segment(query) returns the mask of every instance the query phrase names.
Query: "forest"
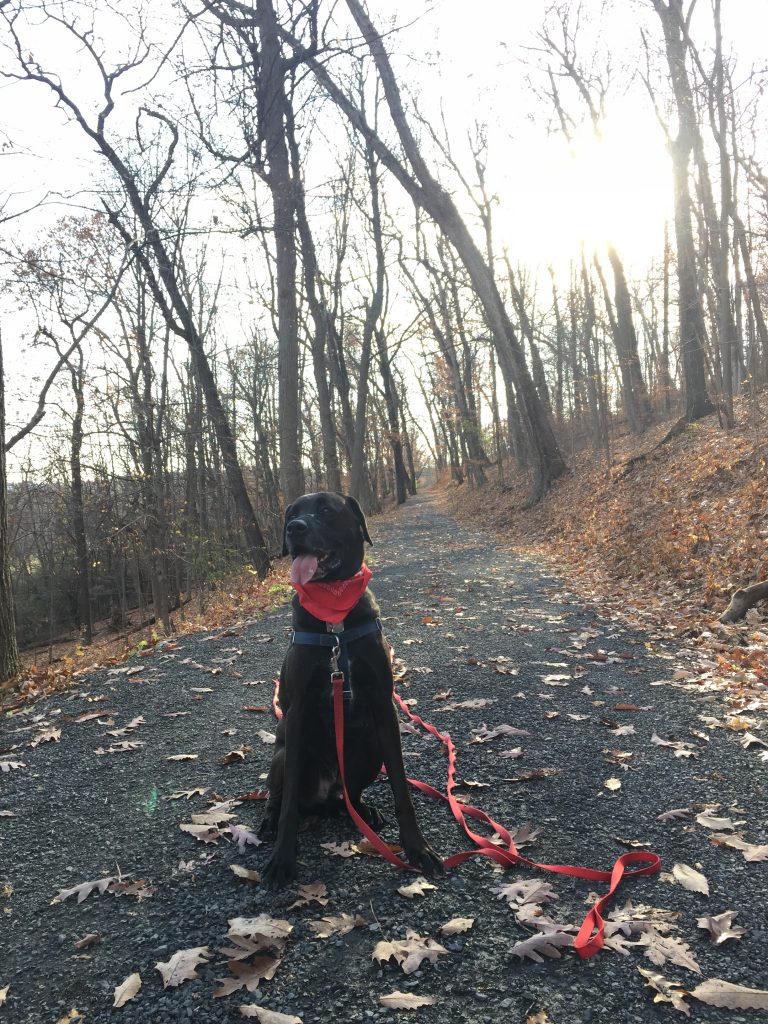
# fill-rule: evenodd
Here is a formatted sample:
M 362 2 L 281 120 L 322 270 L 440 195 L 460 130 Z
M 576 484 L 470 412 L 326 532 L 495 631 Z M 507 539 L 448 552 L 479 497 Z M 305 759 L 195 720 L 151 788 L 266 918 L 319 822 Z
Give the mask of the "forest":
M 0 0 L 0 78 L 5 112 L 0 128 L 0 544 L 0 682 L 18 675 L 21 651 L 73 634 L 86 646 L 100 620 L 119 633 L 134 618 L 170 636 L 176 611 L 213 581 L 244 570 L 263 580 L 280 551 L 283 511 L 301 493 L 324 488 L 353 494 L 368 513 L 397 505 L 439 478 L 477 499 L 493 479 L 522 508 L 537 508 L 583 453 L 608 472 L 620 437 L 643 438 L 663 423 L 662 441 L 713 414 L 725 436 L 758 405 L 768 380 L 766 70 L 744 41 L 758 41 L 764 14 L 718 0 L 648 0 L 610 6 L 591 1 L 520 4 L 519 16 L 485 3 L 486 27 L 467 27 L 457 4 L 366 5 L 360 0 L 105 0 Z M 553 172 L 556 164 L 575 168 L 583 189 L 569 192 Z M 485 68 L 475 72 L 473 40 L 486 33 Z M 484 73 L 498 92 L 473 98 L 473 82 Z M 433 35 L 443 22 L 445 53 Z

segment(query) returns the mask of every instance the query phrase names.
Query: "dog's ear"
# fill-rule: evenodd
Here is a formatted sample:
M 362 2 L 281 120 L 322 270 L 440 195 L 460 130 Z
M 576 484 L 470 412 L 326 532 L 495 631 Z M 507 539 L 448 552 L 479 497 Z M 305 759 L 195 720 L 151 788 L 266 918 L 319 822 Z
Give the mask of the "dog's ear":
M 285 511 L 283 533 L 282 556 L 287 556 L 289 552 L 287 544 L 286 528 L 291 511 L 292 513 L 293 506 L 289 505 Z
M 365 516 L 357 500 L 351 496 L 346 496 L 345 500 L 351 509 L 361 528 L 362 534 L 364 539 L 367 543 L 372 545 L 372 541 L 369 534 L 366 521 Z

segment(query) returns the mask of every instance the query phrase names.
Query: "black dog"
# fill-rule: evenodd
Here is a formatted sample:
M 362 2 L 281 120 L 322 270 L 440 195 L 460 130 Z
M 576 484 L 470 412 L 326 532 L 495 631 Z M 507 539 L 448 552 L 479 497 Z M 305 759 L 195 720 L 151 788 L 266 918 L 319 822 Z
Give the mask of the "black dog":
M 282 712 L 268 781 L 269 797 L 261 834 L 275 839 L 274 849 L 262 876 L 269 888 L 281 888 L 295 877 L 299 817 L 302 812 L 326 813 L 343 809 L 332 712 L 331 679 L 333 635 L 339 635 L 347 656 L 341 663 L 351 682 L 351 696 L 345 710 L 345 779 L 352 806 L 371 827 L 378 830 L 383 821 L 378 811 L 362 802 L 362 793 L 376 778 L 383 761 L 393 792 L 401 843 L 409 862 L 426 874 L 442 872 L 442 862 L 420 832 L 405 775 L 397 715 L 393 702 L 393 678 L 389 649 L 380 629 L 378 605 L 366 585 L 370 570 L 363 566 L 364 542 L 371 543 L 363 513 L 356 499 L 328 491 L 301 496 L 285 512 L 284 553 L 292 556 L 292 580 L 298 591 L 293 600 L 294 640 L 285 657 L 280 674 L 279 699 Z M 344 599 L 353 601 L 359 592 L 360 597 L 331 631 Z M 332 610 L 311 600 L 319 593 L 336 604 Z M 318 583 L 336 585 L 313 588 Z

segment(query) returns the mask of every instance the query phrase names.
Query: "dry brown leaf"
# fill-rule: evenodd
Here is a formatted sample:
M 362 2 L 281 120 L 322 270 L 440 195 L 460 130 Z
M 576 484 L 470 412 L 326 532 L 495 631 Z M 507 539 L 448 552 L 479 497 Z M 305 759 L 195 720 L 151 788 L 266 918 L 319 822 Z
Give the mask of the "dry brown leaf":
M 135 972 L 130 975 L 118 986 L 114 989 L 114 998 L 113 1007 L 118 1008 L 134 998 L 141 988 L 142 984 L 141 978 L 139 972 Z
M 171 761 L 177 761 L 194 760 L 199 758 L 199 754 L 193 753 L 182 753 L 180 754 L 167 756 L 164 760 Z
M 10 989 L 10 985 L 0 988 L 0 1007 L 6 1002 L 7 995 Z
M 707 813 L 701 813 L 696 816 L 696 822 L 704 827 L 713 830 L 725 830 L 727 831 L 734 830 L 736 826 L 730 817 L 716 817 Z
M 254 946 L 254 952 L 269 949 L 281 950 L 294 927 L 289 922 L 283 919 L 275 919 L 263 913 L 253 917 L 241 917 L 230 919 L 227 938 L 237 941 L 242 939 L 247 940 Z
M 32 747 L 36 747 L 41 743 L 54 741 L 59 743 L 61 736 L 61 729 L 54 726 L 47 726 L 31 740 L 29 745 Z
M 622 784 L 620 780 L 612 777 L 608 779 L 603 783 L 604 787 L 610 791 L 616 791 L 621 788 Z
M 381 962 L 394 958 L 405 974 L 410 974 L 417 970 L 425 958 L 434 964 L 438 957 L 448 952 L 444 947 L 430 938 L 425 939 L 408 928 L 405 940 L 379 941 L 373 951 L 372 958 Z
M 57 1020 L 56 1024 L 85 1024 L 85 1018 L 83 1014 L 75 1008 L 72 1008 L 64 1014 Z
M 672 874 L 675 880 L 687 890 L 700 893 L 705 895 L 709 895 L 709 886 L 708 881 L 703 874 L 686 864 L 679 862 L 672 867 Z
M 559 899 L 549 882 L 534 879 L 517 881 L 496 887 L 492 890 L 497 894 L 499 899 L 506 899 L 511 907 L 519 907 L 526 903 L 539 904 Z
M 734 1009 L 768 1009 L 768 990 L 758 990 L 736 985 L 720 979 L 712 978 L 703 982 L 690 992 L 691 996 L 709 1005 Z
M 275 734 L 263 729 L 256 730 L 256 734 L 262 742 L 268 745 L 272 745 L 276 743 L 276 738 Z
M 691 808 L 675 808 L 658 815 L 656 820 L 662 821 L 671 820 L 675 820 L 686 816 L 692 813 Z
M 51 902 L 51 904 L 63 903 L 71 896 L 76 894 L 78 904 L 83 902 L 94 890 L 102 894 L 107 890 L 112 883 L 118 880 L 118 876 L 107 876 L 98 880 L 81 883 L 68 889 L 63 889 L 58 892 Z
M 563 931 L 548 931 L 536 934 L 527 939 L 513 945 L 509 949 L 509 953 L 522 959 L 527 957 L 536 962 L 543 963 L 545 957 L 556 959 L 561 957 L 559 947 L 572 947 L 574 940 L 574 935 Z
M 271 980 L 282 960 L 264 956 L 257 956 L 251 962 L 246 963 L 239 959 L 228 960 L 227 966 L 233 976 L 229 978 L 215 978 L 221 987 L 213 992 L 213 998 L 223 998 L 244 987 L 250 992 L 255 992 L 262 980 Z
M 417 995 L 413 992 L 405 993 L 398 991 L 393 992 L 379 997 L 380 1004 L 391 1009 L 416 1009 L 420 1007 L 436 1004 L 436 998 L 431 996 L 423 996 Z
M 321 881 L 315 881 L 317 882 L 300 885 L 297 892 L 298 899 L 286 909 L 291 909 L 304 906 L 314 901 L 322 906 L 326 906 L 329 901 L 327 886 Z
M 319 845 L 333 855 L 344 858 L 348 858 L 356 855 L 358 851 L 354 849 L 351 841 L 346 841 L 340 844 L 334 842 L 322 843 Z
M 82 939 L 78 940 L 73 943 L 73 948 L 79 951 L 88 948 L 101 942 L 101 935 L 97 932 L 92 932 L 85 935 Z
M 337 916 L 327 916 L 315 921 L 310 921 L 309 926 L 317 938 L 324 939 L 334 935 L 344 935 L 358 927 L 364 927 L 368 922 L 359 914 L 353 916 L 345 913 Z
M 438 888 L 422 876 L 419 876 L 410 884 L 399 887 L 396 892 L 412 900 L 415 896 L 423 896 L 429 890 L 435 890 Z
M 476 918 L 462 917 L 457 917 L 451 919 L 442 925 L 439 930 L 443 935 L 451 936 L 465 932 L 472 928 Z
M 0 771 L 4 773 L 8 773 L 12 770 L 22 769 L 26 767 L 26 763 L 19 761 L 15 761 L 5 760 L 0 762 Z
M 238 864 L 230 864 L 230 870 L 238 877 L 256 883 L 261 882 L 261 877 L 258 871 L 254 870 L 250 870 Z
M 199 841 L 207 843 L 216 843 L 221 837 L 221 832 L 216 828 L 201 824 L 185 823 L 179 825 L 179 829 L 193 836 Z
M 684 1001 L 684 996 L 688 993 L 676 982 L 666 979 L 662 974 L 638 967 L 638 970 L 646 980 L 646 985 L 652 988 L 655 992 L 653 1003 L 667 1002 L 673 1005 L 673 1007 L 688 1016 L 690 1015 L 690 1007 Z
M 242 1004 L 239 1008 L 242 1016 L 257 1018 L 261 1024 L 303 1024 L 302 1019 L 296 1016 L 289 1015 L 267 1009 L 257 1005 Z
M 526 1018 L 525 1024 L 553 1024 L 547 1015 L 545 1011 L 541 1010 L 536 1013 Z
M 198 787 L 189 790 L 176 792 L 162 798 L 167 801 L 173 801 L 184 798 L 188 800 L 194 796 L 199 795 L 203 795 L 208 791 L 207 788 L 202 787 Z
M 668 961 L 673 964 L 684 967 L 696 973 L 701 973 L 700 968 L 687 945 L 678 939 L 663 935 L 653 926 L 649 926 L 641 934 L 638 941 L 638 945 L 643 948 L 646 956 L 657 966 L 661 967 Z
M 247 845 L 257 846 L 262 844 L 262 840 L 254 832 L 243 825 L 237 824 L 225 827 L 222 832 L 231 834 L 241 854 L 245 853 Z
M 738 911 L 726 911 L 717 915 L 703 916 L 697 919 L 697 925 L 709 932 L 710 937 L 716 945 L 734 939 L 739 939 L 746 933 L 746 929 L 733 925 L 734 918 L 738 915 Z
M 134 751 L 146 745 L 143 741 L 122 741 L 121 743 L 113 744 L 106 748 L 102 747 L 96 748 L 93 752 L 98 756 L 102 756 Z
M 376 847 L 369 841 L 364 839 L 352 845 L 353 852 L 359 854 L 369 856 L 380 857 L 381 855 Z M 403 853 L 403 849 L 400 845 L 392 843 L 386 843 L 387 846 L 391 852 L 397 855 Z
M 173 954 L 167 962 L 157 962 L 155 966 L 163 979 L 163 988 L 176 987 L 185 982 L 199 977 L 196 971 L 197 967 L 208 962 L 210 955 L 208 947 L 204 946 L 180 950 Z

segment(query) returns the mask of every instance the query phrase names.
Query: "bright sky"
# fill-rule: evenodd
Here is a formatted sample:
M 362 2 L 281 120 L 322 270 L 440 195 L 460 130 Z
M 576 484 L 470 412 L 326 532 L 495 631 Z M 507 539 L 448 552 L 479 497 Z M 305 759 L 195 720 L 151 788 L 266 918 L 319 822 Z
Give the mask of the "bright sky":
M 538 0 L 502 3 L 497 0 L 423 0 L 393 0 L 388 8 L 405 28 L 389 40 L 397 70 L 419 98 L 420 110 L 431 119 L 442 109 L 450 130 L 455 154 L 471 179 L 472 169 L 464 138 L 475 120 L 488 124 L 490 145 L 488 175 L 490 189 L 500 196 L 495 228 L 497 248 L 507 247 L 513 263 L 544 266 L 551 262 L 563 272 L 584 243 L 587 254 L 612 240 L 631 272 L 641 273 L 661 250 L 664 222 L 672 197 L 669 161 L 662 134 L 642 84 L 631 76 L 642 60 L 639 26 L 643 21 L 658 44 L 661 28 L 648 0 L 624 0 L 620 3 L 584 0 L 584 11 L 592 18 L 600 15 L 603 40 L 597 54 L 609 47 L 616 81 L 610 93 L 602 143 L 598 143 L 588 125 L 577 133 L 572 151 L 552 125 L 551 113 L 533 94 L 526 78 L 544 81 L 536 72 L 542 56 L 532 50 L 547 5 Z M 0 83 L 0 208 L 10 194 L 8 208 L 20 209 L 45 192 L 74 193 L 88 181 L 99 162 L 75 125 L 68 127 L 43 88 Z M 764 63 L 768 23 L 768 4 L 763 0 L 722 4 L 725 29 L 744 76 L 752 64 Z M 15 393 L 33 393 L 23 381 L 30 368 L 42 369 L 14 346 L 16 317 L 3 316 L 7 371 Z M 15 222 L 0 231 L 16 239 L 32 234 L 52 216 L 72 211 L 66 203 Z M 585 113 L 573 90 L 563 86 L 563 102 L 577 122 Z M 596 51 L 588 16 L 582 27 L 581 56 Z M 696 16 L 704 23 L 710 19 L 708 0 L 700 0 Z M 370 3 L 375 18 L 382 20 L 381 5 Z

